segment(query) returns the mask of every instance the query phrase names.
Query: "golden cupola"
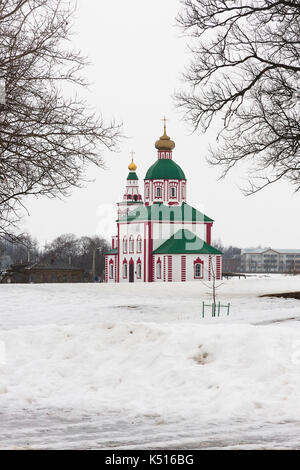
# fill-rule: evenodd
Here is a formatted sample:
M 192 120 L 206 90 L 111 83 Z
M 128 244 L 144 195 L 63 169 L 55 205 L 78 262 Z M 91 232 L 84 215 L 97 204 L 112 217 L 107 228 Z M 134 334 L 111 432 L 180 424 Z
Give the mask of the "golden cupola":
M 136 171 L 137 167 L 138 166 L 134 163 L 133 158 L 133 156 L 130 165 L 129 163 L 128 169 L 131 171 Z
M 134 162 L 133 158 L 134 154 L 134 152 L 131 152 L 131 156 L 132 156 L 131 162 L 128 166 L 129 172 L 129 176 L 128 174 L 127 180 L 138 180 L 138 178 L 136 172 L 137 166 Z
M 166 132 L 166 118 L 164 118 L 164 132 L 163 136 L 161 136 L 159 140 L 156 141 L 155 146 L 157 150 L 162 151 L 172 151 L 175 147 L 175 142 L 170 139 Z

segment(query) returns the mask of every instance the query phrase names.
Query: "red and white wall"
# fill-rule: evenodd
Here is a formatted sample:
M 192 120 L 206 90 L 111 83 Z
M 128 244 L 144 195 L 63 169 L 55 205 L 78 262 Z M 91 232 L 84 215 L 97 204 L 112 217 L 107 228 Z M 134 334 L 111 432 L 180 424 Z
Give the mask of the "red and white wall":
M 145 180 L 144 187 L 144 195 L 145 205 L 150 205 L 155 202 L 159 202 L 168 205 L 180 205 L 184 202 L 186 202 L 186 180 L 173 180 L 169 179 L 161 180 L 162 179 L 156 180 L 151 179 Z
M 117 282 L 118 276 L 118 264 L 117 255 L 106 255 L 105 258 L 105 282 L 109 283 L 113 283 Z
M 147 262 L 147 241 L 148 234 L 144 223 L 140 223 L 124 224 L 120 223 L 119 226 L 119 282 L 129 282 L 129 275 L 130 265 L 133 265 L 134 282 L 145 282 L 145 270 Z M 127 269 L 123 266 L 127 264 Z
M 118 256 L 111 256 L 107 262 L 106 271 L 106 282 L 129 282 L 129 265 L 133 263 L 134 278 L 134 282 L 157 282 L 167 281 L 182 282 L 199 279 L 194 276 L 194 262 L 196 258 L 191 255 L 182 256 L 180 255 L 165 255 L 161 257 L 161 275 L 157 279 L 157 268 L 156 264 L 157 258 L 151 253 L 160 246 L 180 229 L 185 228 L 196 234 L 201 239 L 206 241 L 209 227 L 207 223 L 195 223 L 191 222 L 179 223 L 160 222 L 151 221 L 147 222 L 118 223 L 119 241 L 114 237 L 114 248 L 118 248 Z M 203 260 L 203 279 L 209 279 L 208 272 L 212 272 L 212 268 L 217 275 L 221 276 L 222 269 L 221 262 L 221 257 L 218 257 L 218 264 L 215 257 L 211 257 L 213 261 L 209 261 L 208 255 L 201 255 L 199 265 Z M 115 275 L 111 279 L 112 268 L 109 266 L 113 261 L 115 268 Z M 209 262 L 216 262 L 212 264 L 209 270 Z M 203 248 L 199 245 L 199 251 Z M 127 267 L 123 268 L 125 263 Z
M 222 279 L 222 259 L 221 255 L 195 254 L 191 254 L 183 255 L 179 254 L 167 255 L 153 255 L 153 272 L 154 270 L 153 282 L 174 282 L 205 281 L 212 280 L 214 276 L 216 280 Z

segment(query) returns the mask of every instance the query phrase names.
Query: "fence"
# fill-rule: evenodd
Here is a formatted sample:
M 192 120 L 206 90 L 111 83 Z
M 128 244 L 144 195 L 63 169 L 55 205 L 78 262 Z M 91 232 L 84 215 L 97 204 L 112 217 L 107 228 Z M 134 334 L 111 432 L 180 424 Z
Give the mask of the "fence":
M 222 308 L 227 309 L 227 316 L 229 316 L 230 310 L 230 303 L 229 303 L 226 305 L 222 305 L 220 301 L 217 303 L 207 304 L 206 305 L 204 301 L 202 304 L 202 318 L 206 317 L 205 316 L 205 307 L 210 307 L 211 309 L 212 318 L 217 316 L 220 317 L 221 311 Z

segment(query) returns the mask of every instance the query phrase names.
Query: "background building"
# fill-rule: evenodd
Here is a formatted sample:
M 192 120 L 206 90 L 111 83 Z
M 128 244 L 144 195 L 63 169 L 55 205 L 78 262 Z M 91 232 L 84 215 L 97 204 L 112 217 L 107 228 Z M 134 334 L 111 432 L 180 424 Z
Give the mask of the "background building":
M 84 270 L 70 265 L 65 265 L 54 262 L 46 263 L 48 262 L 40 262 L 42 263 L 27 264 L 13 265 L 2 274 L 1 279 L 1 283 L 69 283 L 84 282 Z
M 300 273 L 300 249 L 281 249 L 263 248 L 261 249 L 243 249 L 241 256 L 241 270 L 245 272 L 281 273 Z

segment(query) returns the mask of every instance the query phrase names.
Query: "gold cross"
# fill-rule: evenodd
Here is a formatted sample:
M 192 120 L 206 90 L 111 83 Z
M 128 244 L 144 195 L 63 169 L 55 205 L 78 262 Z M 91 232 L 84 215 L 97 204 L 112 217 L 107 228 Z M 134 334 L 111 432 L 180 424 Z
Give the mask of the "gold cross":
M 132 162 L 135 154 L 135 152 L 134 151 L 130 151 L 132 152 L 130 153 L 132 158 Z
M 161 120 L 164 121 L 164 127 L 166 130 L 166 125 L 167 119 L 165 115 L 164 118 Z

